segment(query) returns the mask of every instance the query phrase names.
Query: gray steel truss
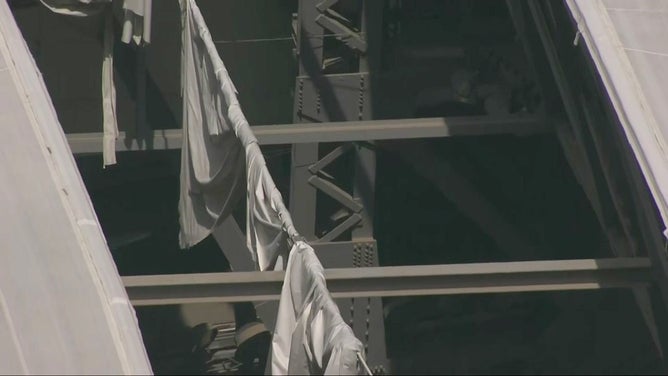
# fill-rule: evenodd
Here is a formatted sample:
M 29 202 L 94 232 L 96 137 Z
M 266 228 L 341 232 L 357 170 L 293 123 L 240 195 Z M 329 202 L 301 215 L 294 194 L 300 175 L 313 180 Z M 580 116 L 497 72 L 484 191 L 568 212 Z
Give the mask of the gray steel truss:
M 545 115 L 480 116 L 415 119 L 373 120 L 374 73 L 379 55 L 382 1 L 368 0 L 359 3 L 359 26 L 334 10 L 339 0 L 299 0 L 299 10 L 293 21 L 299 72 L 295 80 L 294 124 L 253 126 L 253 131 L 261 145 L 292 144 L 290 208 L 296 228 L 311 242 L 324 267 L 328 286 L 345 319 L 365 345 L 369 364 L 378 372 L 387 366 L 381 297 L 557 291 L 630 288 L 659 348 L 661 348 L 648 286 L 657 281 L 664 298 L 668 297 L 668 263 L 651 202 L 642 184 L 630 183 L 627 189 L 623 183 L 628 175 L 636 182 L 643 182 L 633 161 L 623 160 L 625 176 L 615 169 L 613 144 L 598 123 L 608 120 L 581 91 L 552 32 L 546 23 L 548 3 L 505 0 L 535 77 L 547 102 L 543 111 L 552 115 L 564 109 L 566 121 L 556 122 L 554 128 L 572 168 L 589 199 L 616 258 L 599 259 L 379 267 L 377 246 L 373 229 L 376 160 L 373 144 L 365 141 L 505 134 L 525 135 L 553 130 Z M 272 301 L 258 310 L 271 330 L 285 273 L 244 271 L 253 268 L 241 229 L 231 217 L 213 233 L 236 271 L 228 273 L 134 276 L 122 278 L 132 303 L 137 306 L 217 302 Z M 539 252 L 446 162 L 419 149 L 400 148 L 402 156 L 461 210 L 489 234 L 506 253 L 528 260 Z M 182 148 L 182 130 L 152 130 L 145 117 L 146 79 L 144 50 L 140 49 L 137 56 L 136 130 L 119 135 L 116 151 L 171 150 Z M 318 233 L 318 194 L 330 198 L 341 206 L 341 219 L 323 233 Z M 72 154 L 93 154 L 102 152 L 102 133 L 67 134 Z M 349 188 L 326 173 L 327 169 L 346 155 L 352 157 L 353 182 Z M 334 38 L 349 48 L 350 55 L 332 57 L 328 48 Z M 323 156 L 320 149 L 321 143 L 341 143 Z M 341 73 L 341 64 L 353 67 Z M 429 167 L 429 163 L 440 165 L 438 171 Z M 645 251 L 650 257 L 636 257 Z
M 286 124 L 253 126 L 252 128 L 260 145 L 297 144 L 319 142 L 338 142 L 409 139 L 509 134 L 524 135 L 550 131 L 547 120 L 529 115 L 511 116 L 477 116 L 434 118 L 408 119 L 374 120 Z M 152 130 L 151 142 L 138 142 L 125 132 L 121 132 L 116 143 L 117 152 L 149 150 L 165 150 L 180 149 L 182 144 L 182 129 Z M 102 153 L 102 133 L 69 133 L 67 139 L 73 154 Z
M 649 284 L 651 278 L 649 258 L 610 258 L 604 259 L 558 260 L 413 266 L 369 267 L 325 269 L 328 288 L 334 298 L 347 298 L 466 294 L 580 290 L 590 290 L 608 288 L 632 288 Z M 133 305 L 161 305 L 214 302 L 266 301 L 279 299 L 284 275 L 283 271 L 267 271 L 141 276 L 122 277 Z
M 355 25 L 356 21 L 347 19 L 334 9 L 341 4 L 336 0 L 313 1 L 299 0 L 295 29 L 299 72 L 295 82 L 294 123 L 314 122 L 329 123 L 324 129 L 331 129 L 331 122 L 370 120 L 373 116 L 371 67 L 379 58 L 379 43 L 369 44 L 370 39 L 378 42 L 381 29 L 382 1 L 370 0 L 353 4 L 354 9 L 348 9 L 348 14 L 357 12 L 360 21 Z M 295 226 L 312 243 L 350 240 L 369 244 L 366 251 L 368 266 L 378 266 L 378 261 L 373 233 L 373 206 L 375 190 L 375 150 L 359 145 L 337 147 L 325 156 L 320 156 L 319 143 L 328 141 L 326 137 L 317 137 L 310 143 L 293 143 L 290 198 L 290 209 Z M 365 346 L 366 358 L 373 369 L 388 369 L 385 347 L 385 333 L 381 299 L 367 297 L 362 299 L 338 299 L 337 303 L 344 318 Z M 325 167 L 345 155 L 349 155 L 353 162 L 352 187 L 343 188 L 346 182 L 335 180 L 324 171 Z M 322 232 L 323 225 L 319 223 L 326 215 L 318 204 L 319 197 L 332 199 L 341 206 L 339 219 Z M 323 260 L 323 265 L 328 269 L 333 259 L 338 258 L 347 263 L 347 267 L 358 267 L 360 259 L 341 254 Z M 331 56 L 330 45 L 342 42 L 349 49 L 341 55 Z

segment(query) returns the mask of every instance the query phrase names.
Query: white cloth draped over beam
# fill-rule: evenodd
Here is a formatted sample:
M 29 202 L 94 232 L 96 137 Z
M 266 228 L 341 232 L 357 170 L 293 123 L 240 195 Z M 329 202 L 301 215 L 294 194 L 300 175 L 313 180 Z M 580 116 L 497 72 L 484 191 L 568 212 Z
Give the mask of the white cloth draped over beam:
M 283 269 L 286 261 L 287 245 L 288 236 L 299 236 L 266 167 L 264 158 L 237 99 L 234 85 L 217 51 L 199 10 L 196 5 L 191 7 L 184 18 L 182 80 L 184 100 L 180 209 L 181 226 L 180 241 L 182 248 L 191 247 L 207 237 L 231 212 L 237 204 L 244 186 L 242 177 L 247 165 L 247 244 L 258 270 Z
M 82 17 L 95 15 L 104 12 L 103 61 L 101 71 L 103 115 L 103 166 L 116 164 L 115 144 L 119 134 L 116 110 L 116 93 L 113 75 L 113 12 L 111 6 L 112 0 L 40 0 L 44 5 L 55 13 L 72 16 Z M 124 0 L 122 5 L 124 13 L 122 41 L 127 44 L 133 42 L 139 46 L 150 43 L 152 0 Z
M 315 374 L 336 375 L 345 375 L 358 374 L 358 356 L 364 353 L 363 345 L 354 335 L 351 328 L 343 321 L 337 306 L 331 298 L 326 286 L 323 268 L 312 248 L 304 242 L 298 240 L 291 250 L 280 300 L 277 320 L 272 342 L 272 374 L 277 375 Z
M 242 175 L 246 172 L 247 208 L 247 245 L 259 270 L 281 269 L 287 266 L 272 345 L 272 373 L 277 374 L 297 374 L 314 373 L 337 374 L 359 374 L 358 358 L 364 360 L 362 344 L 343 320 L 326 287 L 322 266 L 311 248 L 296 231 L 280 194 L 268 172 L 264 158 L 236 97 L 236 90 L 215 47 L 203 18 L 194 0 L 180 0 L 183 26 L 182 53 L 183 131 L 181 190 L 179 207 L 181 226 L 180 242 L 182 247 L 192 246 L 203 239 L 231 213 L 233 206 L 237 204 L 243 185 Z M 287 255 L 288 241 L 293 244 L 288 261 Z
M 182 51 L 183 139 L 181 158 L 181 171 L 179 208 L 181 229 L 180 234 L 180 244 L 182 248 L 192 247 L 208 236 L 214 227 L 230 214 L 234 206 L 242 196 L 244 168 L 244 157 L 242 144 L 236 136 L 229 117 L 229 105 L 224 94 L 225 91 L 235 92 L 230 80 L 220 79 L 228 72 L 216 65 L 202 40 L 197 24 L 186 20 L 184 25 Z

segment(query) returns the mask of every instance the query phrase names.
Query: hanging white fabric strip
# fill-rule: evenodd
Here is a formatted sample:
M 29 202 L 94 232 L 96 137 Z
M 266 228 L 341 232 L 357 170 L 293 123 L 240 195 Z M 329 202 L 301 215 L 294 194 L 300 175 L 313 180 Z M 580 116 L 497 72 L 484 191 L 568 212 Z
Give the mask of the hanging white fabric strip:
M 151 35 L 152 0 L 124 0 L 123 4 L 124 16 L 122 35 L 121 40 L 128 45 L 132 40 L 136 44 L 141 46 L 144 43 L 150 43 Z
M 115 107 L 116 96 L 113 75 L 113 11 L 111 7 L 111 0 L 40 0 L 44 5 L 55 13 L 72 16 L 83 17 L 95 15 L 104 12 L 103 39 L 103 59 L 101 71 L 102 102 L 103 118 L 103 167 L 116 164 L 115 148 L 115 144 L 118 134 L 118 128 Z
M 90 16 L 105 12 L 104 20 L 103 45 L 102 82 L 103 134 L 103 167 L 116 164 L 115 146 L 119 132 L 116 111 L 116 93 L 114 80 L 113 57 L 113 11 L 111 7 L 111 0 L 40 0 L 44 5 L 55 13 L 81 17 Z M 151 18 L 152 0 L 123 0 L 124 15 L 122 41 L 126 43 L 133 41 L 140 46 L 150 42 L 151 28 Z
M 201 27 L 192 16 L 192 12 L 188 12 L 185 18 L 183 45 L 183 140 L 181 160 L 180 198 L 179 205 L 181 230 L 180 235 L 180 244 L 182 248 L 190 247 L 198 243 L 210 234 L 213 228 L 229 215 L 242 196 L 244 169 L 244 149 L 235 134 L 228 116 L 230 107 L 229 102 L 222 92 L 227 89 L 234 95 L 230 80 L 221 82 L 220 78 L 226 76 L 226 71 L 220 69 L 219 56 L 210 54 L 202 40 Z
M 215 226 L 227 216 L 235 203 L 244 156 L 240 151 L 243 144 L 247 173 L 247 243 L 257 267 L 262 270 L 283 269 L 286 261 L 288 240 L 293 243 L 288 260 L 272 347 L 272 373 L 277 375 L 294 374 L 358 374 L 365 349 L 342 318 L 326 287 L 323 269 L 313 250 L 296 231 L 289 213 L 267 169 L 265 160 L 236 97 L 236 90 L 215 47 L 201 14 L 194 0 L 180 0 L 183 17 L 182 87 L 184 100 L 184 112 L 180 214 L 182 247 L 195 244 L 209 234 Z
M 327 289 L 323 269 L 312 248 L 304 242 L 298 240 L 291 250 L 280 300 L 277 320 L 272 342 L 272 353 L 271 366 L 273 375 L 302 374 L 350 375 L 360 373 L 358 354 L 364 354 L 363 345 L 354 335 L 351 329 L 342 319 L 337 305 L 333 302 Z
M 116 164 L 115 143 L 119 133 L 116 112 L 116 93 L 114 81 L 113 56 L 113 14 L 112 9 L 108 9 L 105 15 L 104 38 L 102 72 L 103 124 L 103 166 Z
M 45 6 L 55 13 L 72 16 L 84 17 L 98 14 L 106 9 L 108 4 L 112 3 L 112 0 L 40 0 L 44 6 Z
M 134 42 L 139 48 L 145 48 L 151 39 L 151 34 L 152 0 L 123 0 L 122 8 L 124 13 L 122 26 L 121 41 L 127 44 Z M 118 128 L 114 112 L 113 126 L 110 117 L 104 117 L 104 124 L 105 130 L 104 134 L 105 140 L 104 139 L 103 157 L 105 166 L 116 163 L 115 150 L 115 145 L 118 134 Z M 112 95 L 115 99 L 115 89 L 112 76 L 112 85 L 106 91 L 106 95 Z M 144 101 L 138 99 L 135 105 L 144 112 L 146 104 Z M 141 122 L 145 121 L 144 116 L 138 116 L 138 122 L 136 126 L 138 130 L 142 129 Z M 146 85 L 143 80 L 137 79 L 137 85 Z M 114 133 L 113 139 L 110 134 Z M 110 28 L 109 32 L 114 32 Z M 109 54 L 113 54 L 112 50 Z
M 256 139 L 242 111 L 236 95 L 236 89 L 216 49 L 199 9 L 191 2 L 186 2 L 184 22 L 183 55 L 184 134 L 182 152 L 181 201 L 181 247 L 189 247 L 204 239 L 231 211 L 243 182 L 236 178 L 242 174 L 244 162 L 247 166 L 247 244 L 258 269 L 263 270 L 284 268 L 287 252 L 287 240 L 298 236 L 281 196 L 266 168 L 265 161 Z M 240 145 L 244 145 L 245 161 L 241 150 Z

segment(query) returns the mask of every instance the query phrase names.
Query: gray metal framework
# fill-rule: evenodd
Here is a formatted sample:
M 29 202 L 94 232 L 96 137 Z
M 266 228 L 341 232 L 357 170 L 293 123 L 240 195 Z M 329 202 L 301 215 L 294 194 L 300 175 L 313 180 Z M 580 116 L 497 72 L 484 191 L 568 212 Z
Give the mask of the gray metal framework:
M 348 298 L 435 295 L 496 293 L 577 290 L 588 290 L 608 288 L 630 288 L 644 286 L 650 282 L 650 261 L 646 258 L 610 258 L 602 259 L 559 260 L 414 266 L 338 268 L 324 270 L 328 287 L 334 298 Z M 284 275 L 283 271 L 267 271 L 141 276 L 122 277 L 133 305 L 161 305 L 214 302 L 266 301 L 279 299 Z
M 311 1 L 299 0 L 296 21 L 296 47 L 299 72 L 295 80 L 294 123 L 315 122 L 329 123 L 326 128 L 334 129 L 331 122 L 352 121 L 357 122 L 373 119 L 373 78 L 370 72 L 375 71 L 380 58 L 380 43 L 368 43 L 381 40 L 383 2 L 376 0 L 369 0 L 355 4 L 356 8 L 347 10 L 359 18 L 359 22 L 348 19 L 336 10 L 338 0 Z M 356 244 L 357 256 L 361 246 L 365 257 L 349 258 L 342 254 L 337 257 L 347 261 L 347 267 L 378 266 L 378 258 L 373 229 L 373 207 L 375 199 L 376 155 L 372 148 L 360 145 L 340 147 L 322 157 L 319 143 L 329 141 L 321 134 L 310 143 L 297 143 L 292 146 L 290 209 L 295 224 L 306 238 L 314 243 L 351 239 Z M 368 297 L 363 299 L 338 299 L 337 303 L 341 312 L 365 347 L 366 358 L 373 369 L 383 369 L 389 366 L 385 349 L 385 332 L 381 299 Z M 328 177 L 323 168 L 345 154 L 351 155 L 352 187 L 344 189 L 345 183 Z M 342 222 L 331 224 L 321 234 L 318 222 L 324 215 L 318 199 L 319 194 L 332 198 L 341 205 Z M 330 47 L 338 41 L 331 39 L 333 35 L 349 49 L 340 55 Z M 324 267 L 332 267 L 324 259 Z M 348 127 L 339 123 L 339 129 Z M 384 129 L 393 129 L 386 124 Z
M 319 142 L 338 142 L 407 139 L 507 134 L 524 135 L 550 131 L 546 120 L 532 115 L 512 115 L 510 116 L 483 116 L 405 119 L 350 121 L 264 125 L 252 127 L 260 145 L 297 144 Z M 150 143 L 138 142 L 125 132 L 121 132 L 116 143 L 116 151 L 165 150 L 180 149 L 182 142 L 182 129 L 154 130 Z M 67 138 L 73 154 L 102 153 L 102 133 L 69 133 Z
M 542 115 L 478 116 L 413 119 L 373 120 L 372 73 L 378 58 L 378 37 L 382 2 L 367 0 L 361 5 L 359 30 L 338 21 L 343 17 L 332 9 L 338 0 L 311 1 L 301 0 L 294 24 L 299 71 L 295 81 L 294 124 L 258 125 L 252 129 L 261 145 L 292 144 L 290 208 L 296 227 L 312 244 L 326 269 L 327 284 L 343 315 L 367 348 L 367 357 L 372 366 L 386 365 L 384 330 L 380 297 L 583 290 L 610 288 L 631 288 L 649 326 L 655 326 L 647 288 L 656 276 L 664 294 L 668 297 L 668 268 L 654 224 L 651 205 L 642 195 L 641 188 L 633 186 L 630 200 L 620 195 L 620 181 L 609 156 L 610 152 L 595 122 L 602 121 L 578 92 L 578 83 L 569 83 L 569 72 L 545 23 L 542 4 L 510 0 L 506 2 L 533 72 L 547 101 Z M 589 199 L 614 253 L 619 258 L 601 259 L 533 261 L 444 265 L 379 267 L 377 246 L 373 236 L 373 210 L 376 160 L 374 149 L 354 142 L 505 134 L 524 135 L 555 130 L 571 166 Z M 122 277 L 133 305 L 162 305 L 213 302 L 274 301 L 279 299 L 284 273 L 271 271 Z M 418 174 L 430 181 L 466 215 L 487 232 L 508 255 L 530 260 L 539 253 L 519 230 L 514 228 L 447 162 L 421 149 L 402 146 L 396 149 L 404 159 L 412 164 Z M 119 135 L 116 151 L 163 150 L 181 149 L 182 130 L 150 130 L 145 120 L 144 104 L 136 112 L 137 132 Z M 318 192 L 332 198 L 341 205 L 345 218 L 322 234 L 316 234 Z M 227 220 L 216 238 L 228 254 L 248 255 L 243 235 L 233 218 Z M 334 35 L 352 51 L 357 64 L 353 72 L 332 74 L 330 69 L 350 57 L 326 57 L 326 34 Z M 346 154 L 353 154 L 353 184 L 349 192 L 324 172 L 326 168 Z M 102 153 L 102 133 L 67 134 L 72 154 Z M 144 56 L 139 56 L 137 65 L 139 81 L 137 101 L 145 102 Z M 562 101 L 566 119 L 553 127 L 545 113 L 553 115 L 560 112 Z M 341 143 L 325 156 L 319 154 L 319 143 Z M 271 323 L 276 307 L 275 303 L 262 308 Z M 650 257 L 637 257 L 644 241 Z M 632 219 L 646 225 L 636 230 L 631 227 Z M 241 257 L 231 263 L 250 265 Z M 629 174 L 641 180 L 632 166 Z M 336 241 L 349 233 L 347 240 Z

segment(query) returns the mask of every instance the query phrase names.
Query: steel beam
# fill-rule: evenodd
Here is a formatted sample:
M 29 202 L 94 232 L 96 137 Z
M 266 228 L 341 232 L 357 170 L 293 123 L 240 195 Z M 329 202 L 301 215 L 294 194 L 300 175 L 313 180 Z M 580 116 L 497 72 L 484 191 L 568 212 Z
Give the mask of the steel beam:
M 561 260 L 414 266 L 368 267 L 333 269 L 325 269 L 328 288 L 334 298 L 436 295 L 493 293 L 577 290 L 611 288 L 625 288 L 641 286 L 649 283 L 651 278 L 649 258 L 611 258 L 605 259 Z M 167 275 L 122 277 L 131 301 L 135 305 L 162 305 L 213 302 L 263 301 L 279 299 L 284 273 L 279 271 Z
M 433 138 L 461 136 L 475 136 L 505 134 L 516 134 L 520 135 L 544 132 L 549 130 L 545 120 L 528 115 L 518 116 L 480 116 L 410 119 L 354 121 L 252 126 L 260 145 L 293 144 L 321 142 L 339 142 L 402 139 Z M 94 153 L 101 153 L 102 145 L 102 133 L 75 133 L 66 135 L 73 154 Z M 152 150 L 180 149 L 182 142 L 182 132 L 180 129 L 153 131 Z M 139 145 L 136 140 L 130 139 L 122 131 L 116 143 L 117 152 L 146 150 L 145 144 Z

